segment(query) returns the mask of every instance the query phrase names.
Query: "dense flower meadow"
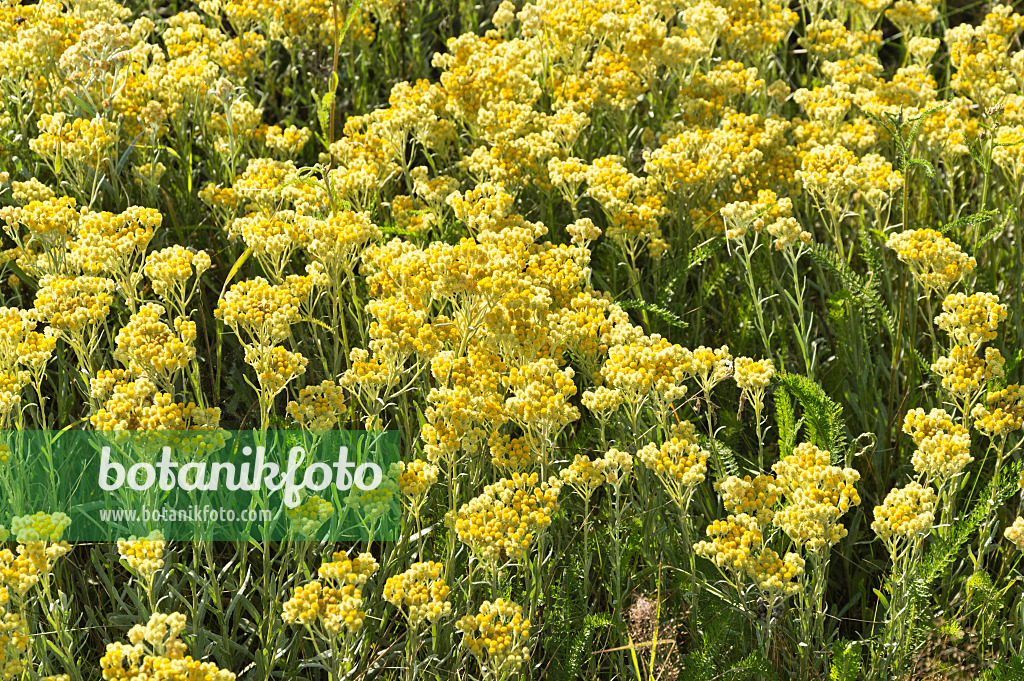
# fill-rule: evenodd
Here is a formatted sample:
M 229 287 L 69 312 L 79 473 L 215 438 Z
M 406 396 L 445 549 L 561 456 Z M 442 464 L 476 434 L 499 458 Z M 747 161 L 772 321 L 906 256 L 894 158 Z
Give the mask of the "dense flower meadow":
M 288 514 L 296 538 L 281 542 L 166 541 L 159 533 L 109 544 L 64 542 L 70 509 L 45 513 L 17 491 L 17 453 L 0 445 L 0 510 L 14 519 L 0 531 L 0 681 L 223 681 L 401 679 L 1015 679 L 1024 676 L 1024 547 L 1022 431 L 1024 420 L 1024 5 L 946 0 L 802 0 L 351 0 L 1 0 L 0 5 L 0 296 L 0 428 L 17 430 L 399 430 L 403 457 L 382 486 L 359 500 L 372 514 L 401 513 L 399 541 L 311 541 L 334 508 L 314 494 Z

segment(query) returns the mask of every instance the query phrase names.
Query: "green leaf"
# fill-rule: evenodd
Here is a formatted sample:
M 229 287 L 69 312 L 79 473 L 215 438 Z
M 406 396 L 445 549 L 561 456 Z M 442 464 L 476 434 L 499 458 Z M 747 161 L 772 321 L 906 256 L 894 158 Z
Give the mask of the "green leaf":
M 797 399 L 803 409 L 803 417 L 808 440 L 814 445 L 831 453 L 834 463 L 845 459 L 845 454 L 848 438 L 845 424 L 842 419 L 842 407 L 828 396 L 819 384 L 804 376 L 785 373 L 780 373 L 777 378 Z
M 833 656 L 830 674 L 830 681 L 855 681 L 859 678 L 862 667 L 861 646 L 859 642 L 837 641 L 833 646 Z
M 779 432 L 779 439 L 780 459 L 784 459 L 791 453 L 795 443 L 797 429 L 792 401 L 789 394 L 784 387 L 779 386 L 774 395 L 776 414 L 776 421 Z
M 940 227 L 938 230 L 942 235 L 947 235 L 955 229 L 962 227 L 970 227 L 990 220 L 998 214 L 997 210 L 984 210 L 977 213 L 962 216 Z
M 639 300 L 623 300 L 616 303 L 624 310 L 632 310 L 637 309 L 648 312 L 652 314 L 670 325 L 679 328 L 685 328 L 689 325 L 684 320 L 674 313 L 662 307 L 650 302 Z

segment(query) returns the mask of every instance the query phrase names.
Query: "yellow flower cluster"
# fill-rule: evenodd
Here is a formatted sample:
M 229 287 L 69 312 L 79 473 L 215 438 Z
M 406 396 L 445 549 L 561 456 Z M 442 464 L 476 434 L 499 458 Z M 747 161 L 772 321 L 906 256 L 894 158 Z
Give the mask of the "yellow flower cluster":
M 553 476 L 538 485 L 539 475 L 535 472 L 528 475 L 517 473 L 485 487 L 483 493 L 462 506 L 454 518 L 454 528 L 459 539 L 468 545 L 486 562 L 499 565 L 509 560 L 524 560 L 537 537 L 551 525 L 553 515 L 559 510 L 558 498 L 563 483 Z
M 399 462 L 401 473 L 399 479 L 401 493 L 405 496 L 412 498 L 420 497 L 425 494 L 437 481 L 440 469 L 436 466 L 419 458 L 408 462 L 403 461 Z
M 330 380 L 324 380 L 318 385 L 305 387 L 300 390 L 297 401 L 288 401 L 287 412 L 301 428 L 316 431 L 333 429 L 344 415 L 346 407 L 342 388 Z
M 351 271 L 359 254 L 367 244 L 381 239 L 382 233 L 370 220 L 369 213 L 361 212 L 343 211 L 332 216 L 324 221 L 313 221 L 308 224 L 308 251 L 313 258 L 322 263 L 329 272 L 344 272 Z
M 599 419 L 605 420 L 621 406 L 623 401 L 621 391 L 617 389 L 611 389 L 605 386 L 601 386 L 584 392 L 581 398 L 581 404 L 591 412 L 598 416 Z
M 959 246 L 933 229 L 913 229 L 890 235 L 886 246 L 896 251 L 900 261 L 908 265 L 918 282 L 928 291 L 936 291 L 943 295 L 967 273 L 973 271 L 977 264 L 974 258 L 965 254 Z
M 299 299 L 291 288 L 283 285 L 273 285 L 260 276 L 249 280 L 244 280 L 234 284 L 218 302 L 215 314 L 237 333 L 242 333 L 260 346 L 270 346 L 289 337 L 291 325 L 299 321 Z
M 147 303 L 131 316 L 128 324 L 119 330 L 115 338 L 116 346 L 114 357 L 136 375 L 149 377 L 159 384 L 167 386 L 171 385 L 175 374 L 185 368 L 196 357 L 192 343 L 195 339 L 195 323 L 181 318 L 175 319 L 175 326 L 180 335 L 176 335 L 160 318 L 166 310 L 158 303 Z
M 220 419 L 220 408 L 203 408 L 191 402 L 187 403 L 175 402 L 172 394 L 159 391 L 153 381 L 146 377 L 136 377 L 126 370 L 100 370 L 96 378 L 90 379 L 90 392 L 92 399 L 101 407 L 89 417 L 94 427 L 99 430 L 184 430 L 199 431 L 190 437 L 177 443 L 197 453 L 219 449 L 224 443 L 225 434 L 218 427 Z
M 948 333 L 957 344 L 976 349 L 984 343 L 994 340 L 997 336 L 997 326 L 1007 318 L 1007 307 L 999 303 L 998 298 L 995 294 L 980 292 L 969 295 L 962 293 L 952 293 L 943 300 L 943 313 L 934 318 L 936 325 Z
M 1011 384 L 999 390 L 989 392 L 986 396 L 985 404 L 977 404 L 972 411 L 971 416 L 974 421 L 974 427 L 992 439 L 1005 438 L 1010 432 L 1020 429 L 1024 423 L 1024 392 L 1019 384 Z
M 39 280 L 40 287 L 33 303 L 38 319 L 48 324 L 59 331 L 73 335 L 84 333 L 87 327 L 94 327 L 107 319 L 113 299 L 111 294 L 115 286 L 113 281 L 105 278 L 84 276 L 70 277 L 48 275 Z
M 518 368 L 512 368 L 505 380 L 514 393 L 505 401 L 505 414 L 524 429 L 542 433 L 545 440 L 551 438 L 568 424 L 579 419 L 579 410 L 568 401 L 578 391 L 573 381 L 574 372 L 571 368 L 559 369 L 555 360 L 544 358 Z
M 813 147 L 803 157 L 801 169 L 796 173 L 796 177 L 810 193 L 838 218 L 848 205 L 853 191 L 859 190 L 866 203 L 877 213 L 885 202 L 902 187 L 903 179 L 901 172 L 893 169 L 890 163 L 877 154 L 868 154 L 860 158 L 844 146 L 837 144 L 826 144 Z
M 1018 517 L 1011 526 L 1007 527 L 1003 535 L 1010 541 L 1016 545 L 1018 549 L 1024 551 L 1024 517 Z
M 30 201 L 21 207 L 7 206 L 0 209 L 0 216 L 5 222 L 5 231 L 18 243 L 30 244 L 34 241 L 39 243 L 44 249 L 55 248 L 63 248 L 68 238 L 72 237 L 77 233 L 81 219 L 81 214 L 76 208 L 76 200 L 72 197 L 59 197 L 50 196 Z M 29 238 L 23 241 L 18 234 L 19 227 L 26 230 Z
M 563 482 L 573 488 L 584 500 L 589 500 L 595 491 L 605 482 L 604 467 L 604 459 L 593 460 L 583 454 L 577 454 L 571 464 L 560 472 L 560 477 Z
M 407 610 L 407 616 L 411 626 L 415 628 L 427 621 L 434 625 L 441 617 L 447 617 L 451 611 L 451 605 L 448 599 L 450 588 L 445 582 L 442 576 L 444 565 L 437 562 L 418 562 L 412 564 L 409 569 L 402 573 L 388 578 L 384 585 L 383 596 L 386 601 L 400 608 L 404 606 Z
M 59 512 L 51 514 L 40 512 L 32 515 L 13 517 L 11 523 L 11 534 L 20 542 L 58 542 L 62 533 L 71 524 L 71 520 L 66 514 Z
M 46 158 L 53 159 L 58 157 L 85 166 L 96 168 L 104 161 L 109 151 L 118 142 L 117 123 L 100 117 L 90 118 L 76 118 L 70 121 L 64 111 L 53 114 L 42 114 L 39 119 L 40 135 L 29 142 L 32 151 Z
M 734 377 L 738 387 L 743 391 L 748 392 L 762 391 L 767 388 L 775 372 L 773 363 L 771 359 L 755 360 L 745 357 L 737 357 L 734 364 Z
M 26 181 L 22 182 L 16 181 L 11 181 L 12 195 L 13 200 L 20 205 L 25 206 L 34 202 L 47 202 L 56 196 L 53 190 L 36 178 L 30 178 Z M 73 206 L 75 200 L 71 197 L 62 197 L 62 199 Z
M 683 347 L 671 343 L 655 333 L 627 343 L 615 345 L 609 348 L 607 360 L 601 369 L 601 375 L 610 387 L 620 391 L 622 401 L 628 404 L 637 404 L 649 395 L 668 402 L 682 398 L 687 393 L 683 382 L 689 377 L 692 364 L 692 353 Z
M 151 253 L 147 256 L 144 271 L 152 282 L 154 292 L 165 300 L 173 302 L 182 307 L 187 297 L 185 293 L 187 283 L 194 273 L 197 280 L 211 267 L 210 256 L 204 251 L 194 252 L 179 245 L 174 245 Z
M 648 444 L 637 452 L 637 457 L 648 468 L 655 472 L 673 499 L 684 511 L 693 488 L 704 481 L 707 469 L 706 462 L 709 455 L 698 443 L 695 427 L 687 420 L 672 430 L 670 438 L 659 447 L 653 443 Z
M 735 515 L 747 515 L 756 518 L 760 527 L 769 527 L 775 518 L 775 508 L 782 499 L 782 491 L 773 476 L 762 474 L 752 478 L 748 474 L 742 479 L 736 476 L 730 476 L 714 483 L 714 488 L 721 496 L 723 504 L 728 512 Z
M 932 370 L 941 377 L 943 387 L 954 396 L 966 404 L 971 404 L 990 382 L 1003 379 L 1005 360 L 997 348 L 985 348 L 984 358 L 977 356 L 977 350 L 955 344 L 947 356 L 940 357 L 932 366 Z
M 118 642 L 108 644 L 100 663 L 103 681 L 114 681 L 149 678 L 170 681 L 191 681 L 198 678 L 207 681 L 235 681 L 235 673 L 219 668 L 215 663 L 195 661 L 187 652 L 186 644 L 178 638 L 185 628 L 186 620 L 183 613 L 164 614 L 157 612 L 152 615 L 145 626 L 137 624 L 127 633 L 130 645 Z
M 494 678 L 507 678 L 518 671 L 529 656 L 528 642 L 529 638 L 530 620 L 523 617 L 522 609 L 518 604 L 499 598 L 493 602 L 484 601 L 476 615 L 465 615 L 455 624 L 463 634 L 463 646 L 478 659 L 482 668 L 488 669 Z
M 318 571 L 319 579 L 297 587 L 290 598 L 284 603 L 283 620 L 287 623 L 318 628 L 331 637 L 345 636 L 358 632 L 362 627 L 366 614 L 362 609 L 363 603 L 362 590 L 368 579 L 377 572 L 379 566 L 375 558 L 369 553 L 363 553 L 350 560 L 344 553 L 335 552 L 331 561 L 322 564 Z
M 139 538 L 132 536 L 125 540 L 118 540 L 117 547 L 121 558 L 130 568 L 138 573 L 147 583 L 151 582 L 156 572 L 163 568 L 164 564 L 163 556 L 166 543 L 162 534 L 159 530 L 155 530 L 147 536 Z
M 784 557 L 780 557 L 777 552 L 771 549 L 764 549 L 750 562 L 748 574 L 761 591 L 768 595 L 771 599 L 789 597 L 798 594 L 803 585 L 798 580 L 804 573 L 805 560 L 797 554 L 792 552 L 787 552 Z
M 951 80 L 952 91 L 967 96 L 983 109 L 988 109 L 1017 95 L 1019 90 L 1018 80 L 1014 76 L 1014 68 L 1009 48 L 1015 36 L 1024 26 L 1024 19 L 1021 14 L 1014 12 L 1012 5 L 994 4 L 980 25 L 973 26 L 965 22 L 946 31 L 944 39 L 949 49 L 951 65 L 956 69 Z
M 773 465 L 779 487 L 783 490 L 788 502 L 774 517 L 775 524 L 784 530 L 794 542 L 812 552 L 825 551 L 847 535 L 849 531 L 837 520 L 851 508 L 860 504 L 861 499 L 854 485 L 860 478 L 859 472 L 851 468 L 841 468 L 830 464 L 830 453 L 807 443 L 800 443 L 791 454 Z
M 904 419 L 903 431 L 911 435 L 917 447 L 912 459 L 912 463 L 916 471 L 930 479 L 934 479 L 940 487 L 948 479 L 960 473 L 974 459 L 970 454 L 970 435 L 967 428 L 954 422 L 948 413 L 941 409 L 932 409 L 927 415 L 921 407 L 909 411 Z
M 992 162 L 997 166 L 1002 167 L 1015 183 L 1024 180 L 1024 124 L 1016 126 L 1001 126 L 996 132 L 992 153 Z
M 936 493 L 932 487 L 923 485 L 913 480 L 904 487 L 891 490 L 886 496 L 883 504 L 875 507 L 872 529 L 890 549 L 891 554 L 895 552 L 895 547 L 899 542 L 925 535 L 930 531 L 935 519 Z
M 751 229 L 757 232 L 762 232 L 768 224 L 774 224 L 784 218 L 792 216 L 792 200 L 788 198 L 778 198 L 772 190 L 759 190 L 756 202 L 742 201 L 732 202 L 722 207 L 721 215 L 726 227 L 725 232 L 727 238 L 738 240 L 743 238 Z
M 56 560 L 70 551 L 72 547 L 66 542 L 29 539 L 17 545 L 17 555 L 5 548 L 0 550 L 0 597 L 10 592 L 22 596 L 35 587 L 52 572 Z M 23 530 L 28 537 L 35 536 L 35 530 Z
M 118 214 L 106 212 L 89 212 L 83 214 L 76 239 L 70 243 L 68 260 L 89 275 L 122 275 L 133 269 L 135 261 L 144 253 L 156 230 L 162 223 L 162 215 L 156 209 L 133 206 Z
M 250 213 L 231 222 L 228 231 L 230 237 L 240 236 L 270 276 L 276 280 L 280 280 L 294 250 L 307 244 L 309 239 L 307 224 L 310 220 L 290 210 L 283 210 L 268 214 L 261 212 Z
M 602 459 L 602 468 L 606 482 L 618 488 L 627 478 L 632 471 L 633 465 L 633 458 L 629 453 L 613 448 L 607 451 Z
M 668 244 L 662 237 L 658 222 L 664 210 L 657 183 L 651 178 L 641 178 L 629 173 L 621 156 L 606 156 L 595 160 L 586 170 L 587 194 L 601 205 L 610 223 L 605 233 L 607 237 L 619 243 L 626 253 L 635 258 L 638 247 L 645 246 L 652 257 L 658 258 L 668 250 Z
M 295 508 L 286 508 L 286 514 L 289 524 L 289 532 L 301 538 L 312 538 L 316 532 L 335 512 L 334 505 L 317 495 L 311 495 Z
M 312 136 L 312 132 L 307 127 L 299 128 L 293 124 L 283 129 L 279 126 L 273 125 L 266 128 L 265 135 L 265 146 L 278 157 L 284 159 L 293 159 L 299 155 Z
M 693 350 L 689 367 L 689 375 L 698 383 L 706 398 L 717 384 L 729 377 L 733 369 L 732 355 L 724 344 L 721 348 L 715 349 L 700 346 Z
M 712 540 L 698 542 L 693 546 L 697 554 L 711 561 L 720 568 L 727 568 L 740 575 L 747 573 L 751 562 L 760 548 L 763 540 L 762 534 L 755 518 L 745 514 L 729 515 L 726 520 L 715 520 L 706 528 L 706 534 Z

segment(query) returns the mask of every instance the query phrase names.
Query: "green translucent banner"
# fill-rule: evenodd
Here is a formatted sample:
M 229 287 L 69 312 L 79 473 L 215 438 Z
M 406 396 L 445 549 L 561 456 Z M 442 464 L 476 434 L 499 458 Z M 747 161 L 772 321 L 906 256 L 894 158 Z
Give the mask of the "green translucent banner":
M 0 536 L 20 540 L 114 541 L 160 533 L 166 540 L 262 541 L 397 540 L 399 533 L 399 439 L 397 431 L 66 431 L 0 431 Z

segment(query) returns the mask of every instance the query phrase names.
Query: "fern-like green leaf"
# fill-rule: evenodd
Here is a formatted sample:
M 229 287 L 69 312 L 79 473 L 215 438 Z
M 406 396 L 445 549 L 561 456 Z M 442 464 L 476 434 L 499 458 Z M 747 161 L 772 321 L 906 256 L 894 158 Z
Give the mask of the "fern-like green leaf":
M 865 313 L 871 320 L 880 322 L 888 333 L 891 340 L 895 343 L 896 335 L 896 321 L 884 304 L 875 284 L 866 280 L 851 269 L 847 263 L 832 249 L 820 244 L 814 244 L 809 252 L 810 257 L 825 269 L 829 270 L 860 304 Z M 907 345 L 908 351 L 918 364 L 922 371 L 927 371 L 929 365 L 912 345 Z
M 795 443 L 797 427 L 792 401 L 789 394 L 784 387 L 780 386 L 774 394 L 774 398 L 776 413 L 776 421 L 779 433 L 779 453 L 780 459 L 786 457 L 791 453 Z
M 620 308 L 627 310 L 639 309 L 650 313 L 672 326 L 680 328 L 684 328 L 688 326 L 687 322 L 674 313 L 656 304 L 640 300 L 622 300 L 624 301 L 616 301 Z
M 962 216 L 940 227 L 938 231 L 943 235 L 947 235 L 957 228 L 964 227 L 969 227 L 989 221 L 998 214 L 998 210 L 983 210 L 983 211 Z
M 787 373 L 779 373 L 779 380 L 796 398 L 803 409 L 803 418 L 808 440 L 817 447 L 831 452 L 834 464 L 845 461 L 845 452 L 849 438 L 842 417 L 842 407 L 828 396 L 819 384 L 806 377 Z
M 833 645 L 833 657 L 830 672 L 830 681 L 858 681 L 862 667 L 862 654 L 860 642 L 838 641 Z

